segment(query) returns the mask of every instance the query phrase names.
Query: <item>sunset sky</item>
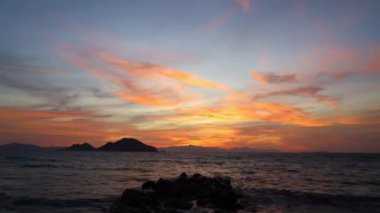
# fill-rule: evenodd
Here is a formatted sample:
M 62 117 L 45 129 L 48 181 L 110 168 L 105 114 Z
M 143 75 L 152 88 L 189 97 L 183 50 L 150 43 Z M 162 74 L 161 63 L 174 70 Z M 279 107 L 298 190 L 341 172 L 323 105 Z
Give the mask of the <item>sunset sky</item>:
M 112 1 L 63 0 L 1 0 L 0 8 L 0 145 L 12 142 L 37 144 L 43 146 L 65 146 L 75 143 L 89 142 L 95 146 L 124 137 L 133 137 L 153 146 L 189 145 L 232 147 L 246 147 L 293 151 L 380 152 L 380 1 L 355 0 L 297 1 L 267 0 L 263 1 L 235 0 L 158 0 Z

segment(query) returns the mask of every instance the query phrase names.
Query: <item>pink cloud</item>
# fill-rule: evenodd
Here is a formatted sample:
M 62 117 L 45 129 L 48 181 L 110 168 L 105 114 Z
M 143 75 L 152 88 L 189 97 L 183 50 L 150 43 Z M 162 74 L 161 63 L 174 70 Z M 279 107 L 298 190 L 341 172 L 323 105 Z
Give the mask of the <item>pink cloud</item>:
M 246 12 L 250 10 L 251 8 L 251 4 L 250 0 L 235 0 L 235 3 L 239 5 L 243 10 L 244 11 Z

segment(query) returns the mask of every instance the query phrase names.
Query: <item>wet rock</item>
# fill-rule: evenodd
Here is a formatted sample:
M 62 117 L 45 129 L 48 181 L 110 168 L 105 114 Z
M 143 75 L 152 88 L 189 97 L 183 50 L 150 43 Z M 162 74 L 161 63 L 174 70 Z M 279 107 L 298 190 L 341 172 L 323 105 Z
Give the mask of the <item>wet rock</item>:
M 199 179 L 203 176 L 201 174 L 197 173 L 193 175 L 192 178 L 192 179 L 196 180 L 194 179 Z
M 173 183 L 172 181 L 163 179 L 161 177 L 156 183 L 154 190 L 154 194 L 158 196 L 158 197 L 167 198 L 173 197 L 176 196 L 179 190 L 179 185 Z
M 178 180 L 186 180 L 188 177 L 186 173 L 181 173 L 181 174 L 178 178 Z
M 165 203 L 165 207 L 166 206 L 170 208 L 179 209 L 191 209 L 193 207 L 193 203 L 189 200 L 184 198 L 177 198 L 169 200 Z
M 155 185 L 156 185 L 154 181 L 149 181 L 145 182 L 142 186 L 142 191 L 145 193 L 153 193 L 154 191 Z
M 145 200 L 146 202 L 147 196 L 142 192 L 137 190 L 131 189 L 126 189 L 122 195 L 121 200 L 124 203 L 129 206 L 134 207 L 140 207 L 145 205 Z
M 181 210 L 188 210 L 198 208 L 198 207 L 211 209 L 215 211 L 223 211 L 233 212 L 239 209 L 238 201 L 240 196 L 232 187 L 230 179 L 225 177 L 207 177 L 200 174 L 195 174 L 189 177 L 186 173 L 182 173 L 180 176 L 174 179 L 163 179 L 161 178 L 157 181 L 148 181 L 142 184 L 141 191 L 133 189 L 126 189 L 121 197 L 115 202 L 111 209 L 113 213 L 136 212 L 181 212 Z

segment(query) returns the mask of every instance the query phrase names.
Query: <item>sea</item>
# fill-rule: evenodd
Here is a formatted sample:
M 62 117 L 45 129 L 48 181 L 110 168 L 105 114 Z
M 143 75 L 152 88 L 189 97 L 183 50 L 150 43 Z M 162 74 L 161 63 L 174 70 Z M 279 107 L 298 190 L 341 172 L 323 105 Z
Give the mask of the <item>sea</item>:
M 209 176 L 226 176 L 231 178 L 233 186 L 244 195 L 239 202 L 245 207 L 238 212 L 380 212 L 380 154 L 348 154 L 326 153 L 171 153 L 167 152 L 147 153 L 115 152 L 81 152 L 48 150 L 50 151 L 18 152 L 0 152 L 0 213 L 16 212 L 35 213 L 107 212 L 114 200 L 121 195 L 126 188 L 139 188 L 144 181 L 162 178 L 174 178 L 184 172 L 190 175 L 197 173 Z M 186 212 L 197 212 L 193 210 Z

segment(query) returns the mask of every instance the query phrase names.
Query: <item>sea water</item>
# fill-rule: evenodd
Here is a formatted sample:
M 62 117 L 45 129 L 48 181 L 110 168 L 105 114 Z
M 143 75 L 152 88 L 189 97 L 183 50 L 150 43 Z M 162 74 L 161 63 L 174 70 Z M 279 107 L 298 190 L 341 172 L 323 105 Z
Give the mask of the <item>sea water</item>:
M 173 178 L 184 172 L 190 175 L 196 173 L 209 176 L 227 176 L 231 178 L 233 185 L 246 195 L 242 200 L 247 212 L 380 212 L 380 154 L 297 153 L 170 153 L 166 152 L 148 153 L 106 152 L 75 152 L 50 150 L 22 153 L 0 152 L 0 212 L 106 212 L 115 198 L 121 195 L 125 188 L 139 188 L 144 181 L 162 178 Z

